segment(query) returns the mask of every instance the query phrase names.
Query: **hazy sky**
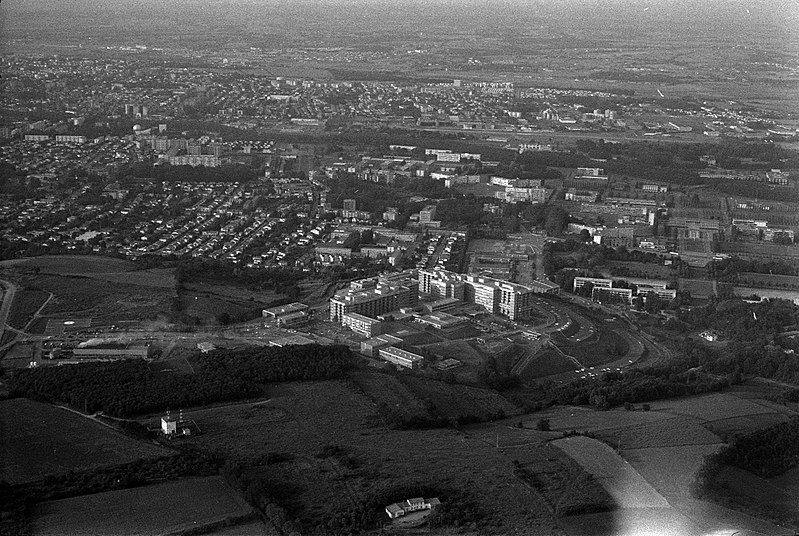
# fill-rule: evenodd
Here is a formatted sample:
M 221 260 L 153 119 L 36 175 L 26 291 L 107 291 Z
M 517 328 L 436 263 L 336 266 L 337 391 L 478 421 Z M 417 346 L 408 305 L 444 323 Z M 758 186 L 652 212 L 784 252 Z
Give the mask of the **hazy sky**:
M 616 31 L 621 36 L 630 31 L 639 33 L 665 29 L 680 33 L 751 39 L 775 36 L 788 42 L 799 43 L 799 0 L 409 0 L 136 0 L 5 0 L 0 3 L 0 40 L 49 34 L 75 37 L 83 34 L 113 38 L 126 30 L 138 36 L 145 32 L 169 35 L 171 29 L 193 26 L 237 33 L 244 39 L 256 28 L 285 30 L 288 21 L 293 29 L 311 25 L 318 28 L 327 21 L 341 26 L 346 33 L 348 17 L 373 24 L 382 31 L 390 31 L 393 24 L 417 20 L 420 27 L 434 28 L 440 20 L 443 29 L 454 21 L 478 28 L 481 22 L 518 31 L 528 25 L 547 24 L 583 32 Z M 799 53 L 799 45 L 792 46 Z

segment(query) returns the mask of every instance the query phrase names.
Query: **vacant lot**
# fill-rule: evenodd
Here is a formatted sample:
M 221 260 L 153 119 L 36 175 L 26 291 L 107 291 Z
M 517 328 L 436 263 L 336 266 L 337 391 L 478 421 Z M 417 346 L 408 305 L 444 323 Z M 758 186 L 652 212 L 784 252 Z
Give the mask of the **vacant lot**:
M 165 534 L 202 526 L 233 516 L 247 515 L 252 509 L 219 477 L 187 479 L 143 487 L 102 493 L 42 503 L 34 509 L 34 534 L 39 536 L 68 534 L 73 536 L 84 535 L 113 534 L 118 536 L 140 534 Z
M 168 450 L 131 439 L 113 430 L 63 409 L 25 399 L 13 399 L 0 402 L 0 423 L 2 427 L 2 455 L 0 459 L 0 478 L 11 483 L 19 483 L 37 480 L 48 474 L 62 473 L 71 470 L 116 464 L 132 461 L 136 459 L 168 455 Z

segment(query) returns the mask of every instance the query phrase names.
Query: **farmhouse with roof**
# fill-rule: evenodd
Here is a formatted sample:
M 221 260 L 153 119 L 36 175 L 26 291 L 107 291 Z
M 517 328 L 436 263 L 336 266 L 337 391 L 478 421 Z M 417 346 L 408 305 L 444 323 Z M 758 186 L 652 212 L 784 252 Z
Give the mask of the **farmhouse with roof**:
M 392 520 L 412 512 L 426 509 L 431 510 L 441 504 L 438 498 L 433 498 L 426 500 L 422 498 L 412 498 L 400 503 L 392 503 L 385 508 L 386 512 Z

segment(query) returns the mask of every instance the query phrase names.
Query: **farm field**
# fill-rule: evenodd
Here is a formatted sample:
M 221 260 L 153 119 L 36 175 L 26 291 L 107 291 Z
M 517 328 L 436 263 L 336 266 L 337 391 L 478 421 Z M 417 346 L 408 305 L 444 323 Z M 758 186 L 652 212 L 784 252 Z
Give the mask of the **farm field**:
M 216 522 L 232 516 L 247 515 L 252 509 L 219 477 L 185 479 L 137 488 L 102 493 L 42 503 L 35 508 L 33 534 L 37 536 L 113 534 L 117 536 L 140 534 L 167 534 Z
M 72 470 L 130 462 L 137 459 L 169 455 L 169 450 L 132 439 L 105 426 L 59 408 L 25 399 L 12 399 L 0 402 L 0 421 L 3 430 L 2 451 L 0 458 L 0 478 L 14 484 L 38 480 L 48 474 L 62 473 Z

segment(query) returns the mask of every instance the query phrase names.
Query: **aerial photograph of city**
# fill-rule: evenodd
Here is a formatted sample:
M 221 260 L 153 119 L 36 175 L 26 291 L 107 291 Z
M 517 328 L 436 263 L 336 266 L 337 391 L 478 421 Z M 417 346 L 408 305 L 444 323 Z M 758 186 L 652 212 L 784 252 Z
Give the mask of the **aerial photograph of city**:
M 0 3 L 0 536 L 732 536 L 799 535 L 799 1 L 791 0 L 6 0 Z

